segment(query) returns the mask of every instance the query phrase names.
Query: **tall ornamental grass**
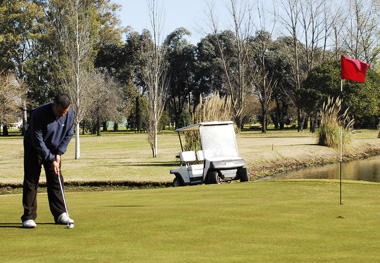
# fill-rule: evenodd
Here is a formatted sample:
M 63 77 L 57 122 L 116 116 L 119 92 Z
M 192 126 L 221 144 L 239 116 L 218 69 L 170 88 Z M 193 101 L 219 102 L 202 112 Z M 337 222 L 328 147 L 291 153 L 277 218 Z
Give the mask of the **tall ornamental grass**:
M 204 99 L 200 95 L 200 102 L 196 107 L 192 116 L 192 124 L 203 122 L 216 121 L 227 121 L 232 120 L 233 116 L 233 105 L 232 101 L 231 96 L 221 97 L 218 92 L 217 92 Z M 201 149 L 199 134 L 200 133 L 191 131 L 192 132 L 185 132 L 185 150 L 197 150 Z
M 327 103 L 324 101 L 323 106 L 320 112 L 321 118 L 321 123 L 320 127 L 318 131 L 318 144 L 321 145 L 331 147 L 337 149 L 340 147 L 340 143 L 341 133 L 340 129 L 341 125 L 343 126 L 342 133 L 342 142 L 346 149 L 350 145 L 351 139 L 351 132 L 354 123 L 354 119 L 351 119 L 348 114 L 348 108 L 341 116 L 340 114 L 342 101 L 339 97 L 335 99 L 329 97 Z

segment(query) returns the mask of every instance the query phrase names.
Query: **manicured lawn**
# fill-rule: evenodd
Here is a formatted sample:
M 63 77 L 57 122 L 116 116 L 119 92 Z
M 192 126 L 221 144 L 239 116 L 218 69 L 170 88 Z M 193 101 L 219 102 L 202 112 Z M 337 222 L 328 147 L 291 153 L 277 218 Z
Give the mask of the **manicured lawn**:
M 71 141 L 67 152 L 63 156 L 63 174 L 66 181 L 121 181 L 144 182 L 171 182 L 175 177 L 169 173 L 171 169 L 180 167 L 179 160 L 176 156 L 181 150 L 177 134 L 172 131 L 160 132 L 158 139 L 158 158 L 152 158 L 152 153 L 148 143 L 146 133 L 140 134 L 121 132 L 103 132 L 101 137 L 90 135 L 81 136 L 81 156 L 79 160 L 74 160 L 74 151 L 75 139 Z M 250 176 L 254 178 L 273 173 L 305 166 L 331 162 L 339 159 L 339 151 L 326 147 L 317 145 L 315 135 L 309 132 L 298 133 L 294 130 L 268 131 L 265 135 L 258 131 L 244 131 L 237 135 L 240 156 L 246 160 Z M 21 136 L 1 137 L 0 136 L 0 183 L 6 183 L 21 184 L 23 180 L 23 140 Z M 371 152 L 380 150 L 380 139 L 377 139 L 377 130 L 361 130 L 353 134 L 353 145 L 351 151 L 351 155 L 359 157 L 370 148 Z M 44 173 L 42 172 L 41 181 L 45 181 Z
M 380 184 L 368 183 L 345 182 L 343 186 L 343 205 L 339 205 L 339 183 L 334 181 L 268 181 L 256 182 L 126 191 L 71 193 L 66 194 L 70 214 L 75 220 L 75 229 L 65 229 L 65 226 L 52 224 L 52 219 L 48 207 L 46 194 L 39 194 L 37 229 L 20 229 L 21 203 L 21 195 L 0 195 L 0 262 L 261 262 L 378 262 L 380 242 Z

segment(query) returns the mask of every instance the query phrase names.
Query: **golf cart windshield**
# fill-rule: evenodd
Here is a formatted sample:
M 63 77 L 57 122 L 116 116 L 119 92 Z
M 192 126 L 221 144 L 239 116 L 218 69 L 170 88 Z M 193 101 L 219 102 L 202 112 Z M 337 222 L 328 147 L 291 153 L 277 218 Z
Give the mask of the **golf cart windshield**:
M 199 129 L 202 144 L 202 148 L 205 158 L 220 157 L 239 157 L 237 143 L 233 124 L 228 124 L 226 125 L 222 125 L 200 126 Z

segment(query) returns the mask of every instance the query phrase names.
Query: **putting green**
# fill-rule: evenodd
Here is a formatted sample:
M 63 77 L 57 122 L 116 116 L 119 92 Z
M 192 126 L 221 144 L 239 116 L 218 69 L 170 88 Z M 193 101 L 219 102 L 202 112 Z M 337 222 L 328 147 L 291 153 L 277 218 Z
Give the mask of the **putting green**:
M 346 182 L 343 186 L 343 197 L 344 205 L 339 205 L 339 186 L 338 182 L 316 181 L 300 181 L 268 182 L 256 182 L 126 191 L 73 193 L 66 193 L 69 211 L 75 222 L 75 229 L 65 229 L 65 225 L 55 225 L 49 211 L 46 194 L 39 194 L 38 199 L 37 229 L 22 229 L 20 219 L 22 213 L 21 195 L 0 195 L 0 262 L 374 262 L 379 260 L 380 234 L 380 184 Z

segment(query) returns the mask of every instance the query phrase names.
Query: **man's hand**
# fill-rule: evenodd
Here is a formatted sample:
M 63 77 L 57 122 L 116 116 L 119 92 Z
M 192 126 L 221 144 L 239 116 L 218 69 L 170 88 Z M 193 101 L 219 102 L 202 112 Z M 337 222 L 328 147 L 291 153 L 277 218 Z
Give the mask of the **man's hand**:
M 59 176 L 60 167 L 61 157 L 60 155 L 56 155 L 56 158 L 54 162 L 53 163 L 53 168 L 56 175 Z

